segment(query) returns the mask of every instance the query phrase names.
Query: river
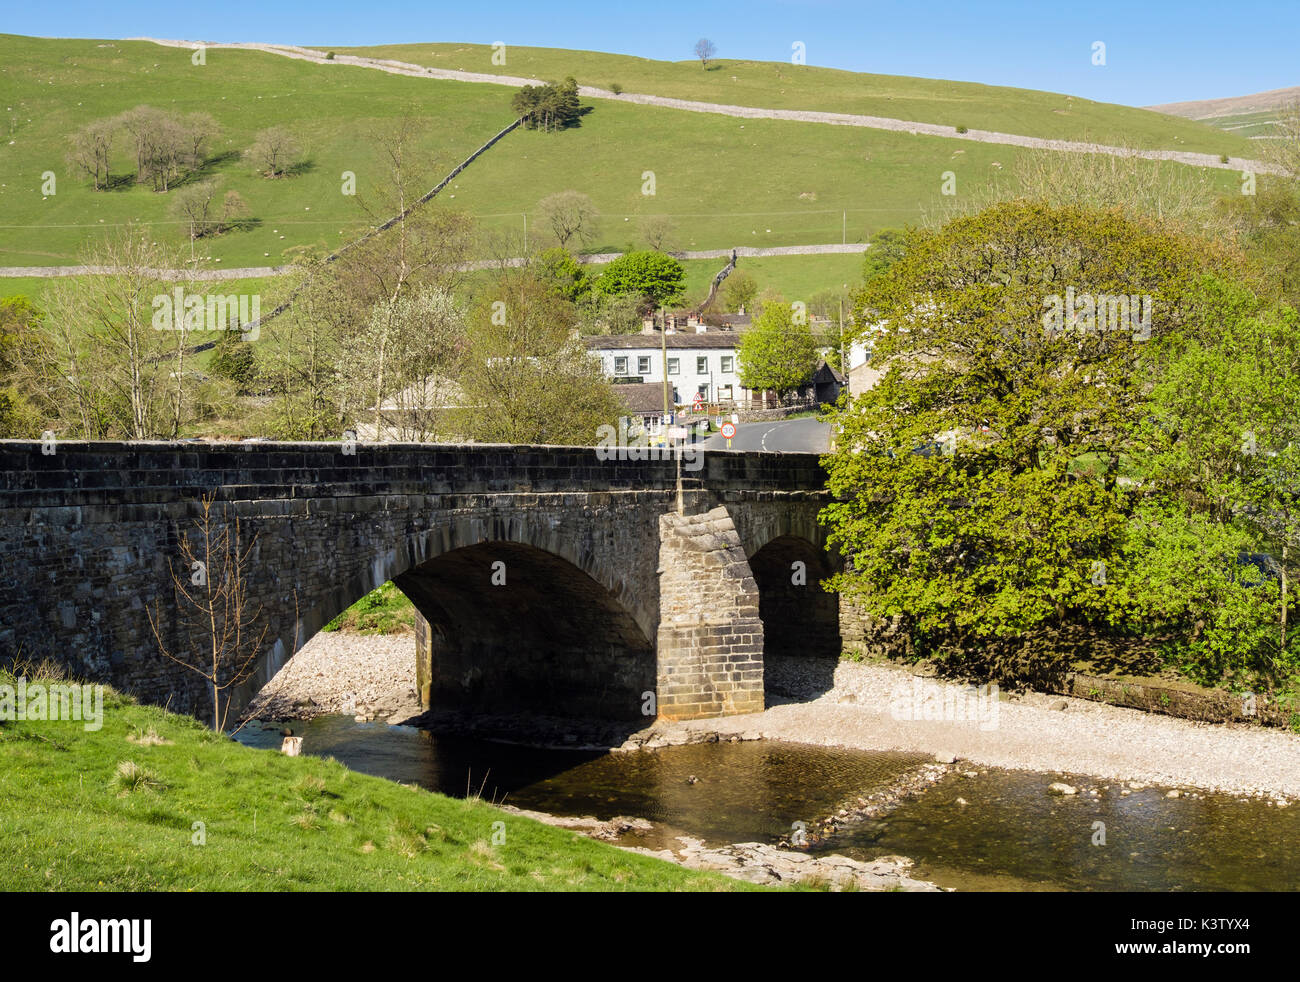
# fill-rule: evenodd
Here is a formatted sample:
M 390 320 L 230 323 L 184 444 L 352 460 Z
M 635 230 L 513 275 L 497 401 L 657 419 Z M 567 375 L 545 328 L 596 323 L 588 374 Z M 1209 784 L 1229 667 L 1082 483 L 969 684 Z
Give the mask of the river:
M 915 860 L 912 876 L 959 890 L 1243 890 L 1300 891 L 1300 807 L 1279 808 L 1262 800 L 1212 794 L 1168 798 L 1164 788 L 1127 786 L 1088 777 L 1000 770 L 960 764 L 924 794 L 904 801 L 882 819 L 852 823 L 813 850 L 867 860 L 890 853 Z M 913 753 L 850 750 L 771 741 L 696 744 L 628 753 L 552 750 L 456 737 L 377 722 L 361 724 L 346 716 L 326 716 L 293 725 L 306 753 L 333 757 L 354 770 L 456 796 L 477 795 L 489 801 L 565 816 L 635 816 L 656 822 L 659 838 L 688 833 L 712 845 L 745 841 L 776 842 L 789 836 L 796 823 L 813 823 L 833 813 L 843 803 L 884 788 L 930 758 Z M 252 747 L 279 748 L 281 725 L 252 722 L 237 737 Z M 1049 785 L 1064 781 L 1078 787 L 1078 795 L 1049 794 Z M 657 848 L 668 843 L 651 838 L 637 843 Z

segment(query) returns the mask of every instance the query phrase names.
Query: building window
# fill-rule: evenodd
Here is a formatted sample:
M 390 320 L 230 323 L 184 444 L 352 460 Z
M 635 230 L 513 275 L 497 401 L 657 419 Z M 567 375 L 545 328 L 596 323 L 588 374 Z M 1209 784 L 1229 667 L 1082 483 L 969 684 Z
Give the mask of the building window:
M 669 375 L 674 375 L 679 374 L 680 359 L 676 358 L 669 358 L 667 361 L 667 371 Z
M 702 375 L 708 373 L 708 361 L 707 356 L 697 356 L 697 366 L 696 373 Z
M 733 371 L 733 356 L 721 356 L 721 371 L 724 373 L 729 373 Z
M 721 386 L 719 396 L 720 400 L 727 401 L 733 400 L 733 388 L 731 385 Z
M 650 373 L 651 369 L 650 365 L 651 361 L 650 356 L 638 356 L 637 361 L 637 373 L 640 375 L 644 375 Z
M 628 359 L 625 355 L 619 357 L 615 357 L 614 362 L 615 367 L 614 372 L 615 376 L 622 377 L 628 375 Z

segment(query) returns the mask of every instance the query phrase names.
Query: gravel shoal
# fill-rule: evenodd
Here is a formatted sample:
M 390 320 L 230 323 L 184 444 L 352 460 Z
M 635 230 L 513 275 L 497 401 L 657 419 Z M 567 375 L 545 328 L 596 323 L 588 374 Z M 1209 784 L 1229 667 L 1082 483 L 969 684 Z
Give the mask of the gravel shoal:
M 354 714 L 372 706 L 380 716 L 404 712 L 413 716 L 420 711 L 415 675 L 415 643 L 413 635 L 365 635 L 343 632 L 320 632 L 312 638 L 250 702 L 243 716 L 270 720 L 307 719 L 326 714 Z
M 757 714 L 689 722 L 656 722 L 659 731 L 706 729 L 717 732 L 826 746 L 917 751 L 1008 769 L 1068 773 L 1243 794 L 1300 797 L 1300 736 L 1277 730 L 1189 721 L 1086 701 L 1031 693 L 978 702 L 964 687 L 920 678 L 898 666 L 818 659 L 774 658 L 767 665 L 769 688 L 786 700 Z M 263 718 L 298 718 L 375 707 L 382 713 L 419 713 L 414 674 L 414 642 L 411 636 L 364 636 L 339 632 L 317 634 L 257 696 L 248 713 Z

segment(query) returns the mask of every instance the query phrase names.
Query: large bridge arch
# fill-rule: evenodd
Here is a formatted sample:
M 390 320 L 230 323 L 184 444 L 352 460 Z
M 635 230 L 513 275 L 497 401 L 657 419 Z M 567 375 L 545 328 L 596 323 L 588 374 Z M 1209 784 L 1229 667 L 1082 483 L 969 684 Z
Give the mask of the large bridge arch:
M 425 621 L 438 625 L 436 599 L 415 596 L 423 575 L 442 557 L 496 544 L 506 566 L 506 585 L 512 585 L 509 556 L 528 555 L 511 551 L 522 548 L 554 559 L 557 571 L 572 570 L 595 587 L 599 608 L 613 619 L 630 621 L 631 632 L 643 639 L 655 637 L 658 621 L 657 580 L 638 562 L 619 564 L 620 547 L 653 551 L 657 540 L 657 515 L 645 512 L 643 500 L 608 501 L 606 515 L 622 533 L 611 536 L 602 523 L 591 521 L 591 501 L 583 502 L 588 512 L 574 520 L 559 513 L 572 502 L 539 501 L 536 496 L 512 496 L 505 500 L 461 503 L 450 509 L 446 500 L 404 502 L 403 512 L 381 511 L 365 523 L 332 524 L 335 552 L 350 557 L 348 562 L 328 563 L 314 582 L 279 582 L 282 594 L 276 606 L 297 616 L 270 620 L 274 628 L 250 678 L 233 693 L 236 705 L 247 703 L 325 625 L 369 593 L 390 580 L 412 599 Z M 290 570 L 301 561 L 296 555 L 296 540 L 280 536 L 260 541 L 254 559 L 260 566 Z M 412 647 L 420 686 L 428 681 L 430 650 Z M 557 585 L 569 584 L 569 600 L 584 592 L 563 578 Z M 479 551 L 488 569 L 495 558 L 490 551 Z M 495 601 L 497 593 L 483 595 L 480 600 Z M 421 692 L 423 702 L 431 693 Z
M 412 599 L 424 620 L 417 649 L 417 677 L 425 706 L 484 712 L 533 712 L 548 715 L 630 720 L 641 715 L 646 693 L 655 690 L 656 656 L 651 638 L 609 589 L 568 559 L 533 545 L 513 541 L 489 540 L 447 550 L 399 575 L 394 583 Z

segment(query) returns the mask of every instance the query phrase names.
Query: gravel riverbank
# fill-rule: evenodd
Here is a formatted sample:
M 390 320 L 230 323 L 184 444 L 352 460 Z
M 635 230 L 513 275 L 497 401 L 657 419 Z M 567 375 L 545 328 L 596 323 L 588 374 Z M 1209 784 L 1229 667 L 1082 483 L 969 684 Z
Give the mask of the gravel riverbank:
M 645 743 L 652 746 L 697 740 L 702 732 L 851 748 L 917 751 L 993 767 L 1097 776 L 1102 778 L 1273 797 L 1300 798 L 1300 735 L 1254 727 L 1200 723 L 1080 700 L 1030 693 L 990 699 L 959 686 L 922 679 L 897 666 L 805 659 L 772 659 L 768 666 L 769 690 L 781 693 L 764 713 L 691 722 L 655 722 Z M 345 713 L 398 721 L 418 715 L 412 637 L 322 633 L 315 636 L 250 705 L 249 715 L 266 719 L 308 718 L 326 713 Z

